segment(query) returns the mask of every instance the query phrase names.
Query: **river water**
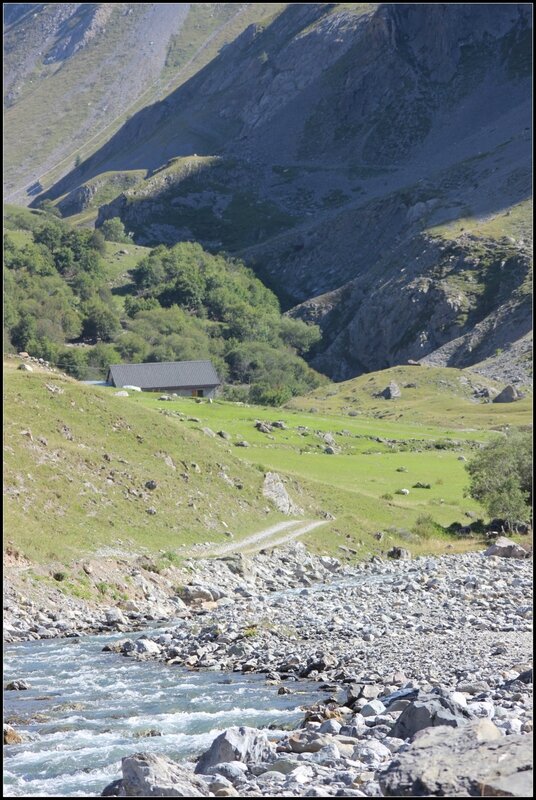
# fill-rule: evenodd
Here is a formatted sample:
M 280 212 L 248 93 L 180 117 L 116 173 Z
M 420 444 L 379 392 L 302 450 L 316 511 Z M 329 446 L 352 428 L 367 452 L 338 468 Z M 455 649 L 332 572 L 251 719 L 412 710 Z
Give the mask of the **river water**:
M 115 634 L 67 639 L 33 641 L 6 645 L 4 651 L 4 680 L 24 679 L 32 685 L 28 691 L 5 691 L 4 696 L 4 717 L 26 740 L 23 744 L 4 747 L 4 791 L 7 796 L 55 797 L 98 796 L 107 784 L 121 776 L 121 757 L 139 751 L 161 753 L 173 758 L 184 759 L 204 751 L 221 730 L 234 725 L 271 728 L 271 735 L 303 719 L 302 706 L 318 701 L 320 692 L 311 685 L 292 683 L 296 694 L 277 695 L 277 686 L 267 685 L 262 675 L 243 676 L 239 673 L 195 672 L 155 662 L 139 662 L 111 653 L 101 653 L 104 644 L 125 635 Z M 139 738 L 135 735 L 153 729 L 163 735 Z

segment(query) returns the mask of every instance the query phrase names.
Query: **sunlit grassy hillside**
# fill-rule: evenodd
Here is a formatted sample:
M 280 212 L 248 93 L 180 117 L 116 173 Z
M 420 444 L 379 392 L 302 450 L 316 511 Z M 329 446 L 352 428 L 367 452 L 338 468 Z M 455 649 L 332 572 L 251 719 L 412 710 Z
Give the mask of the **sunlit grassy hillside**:
M 515 403 L 503 404 L 489 402 L 505 385 L 469 371 L 451 368 L 421 366 L 398 366 L 387 370 L 366 374 L 351 380 L 321 388 L 303 397 L 291 400 L 287 406 L 304 410 L 316 409 L 321 413 L 336 413 L 347 417 L 372 418 L 412 424 L 448 426 L 455 430 L 474 428 L 486 430 L 511 425 L 521 425 L 532 424 L 532 391 L 527 386 L 525 398 Z M 393 399 L 385 399 L 381 394 L 393 381 L 400 388 L 401 396 Z M 489 398 L 478 396 L 478 392 L 486 389 L 491 393 Z
M 4 415 L 4 518 L 7 541 L 32 560 L 43 563 L 70 561 L 108 548 L 138 553 L 174 552 L 201 542 L 227 543 L 230 531 L 238 548 L 242 538 L 284 518 L 261 493 L 265 472 L 279 472 L 293 500 L 303 509 L 303 519 L 325 520 L 325 525 L 304 536 L 303 541 L 315 551 L 356 559 L 383 552 L 395 544 L 408 547 L 414 554 L 482 546 L 482 539 L 461 539 L 446 530 L 453 523 L 466 524 L 485 515 L 479 504 L 464 495 L 468 484 L 465 462 L 487 441 L 503 434 L 490 428 L 528 421 L 528 400 L 502 407 L 491 404 L 479 406 L 478 426 L 445 414 L 443 424 L 428 422 L 454 403 L 471 405 L 471 401 L 440 386 L 439 392 L 421 390 L 412 403 L 407 401 L 400 419 L 374 416 L 375 403 L 391 404 L 397 401 L 375 400 L 364 393 L 361 413 L 349 417 L 342 398 L 302 399 L 305 410 L 268 408 L 221 401 L 201 402 L 188 398 L 161 400 L 158 394 L 130 392 L 128 397 L 117 397 L 114 388 L 89 386 L 51 372 L 19 372 L 17 358 L 5 362 Z M 393 370 L 371 377 L 379 386 L 401 373 Z M 258 430 L 258 421 L 284 423 L 265 432 Z M 455 370 L 430 370 L 438 376 Z M 147 481 L 155 481 L 156 488 L 148 488 Z

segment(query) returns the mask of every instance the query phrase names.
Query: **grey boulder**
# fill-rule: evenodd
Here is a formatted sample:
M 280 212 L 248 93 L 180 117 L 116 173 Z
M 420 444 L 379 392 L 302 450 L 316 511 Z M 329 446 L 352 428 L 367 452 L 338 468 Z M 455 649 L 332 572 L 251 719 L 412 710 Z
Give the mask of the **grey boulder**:
M 393 399 L 401 396 L 401 392 L 399 386 L 394 382 L 390 382 L 389 386 L 385 388 L 381 394 L 386 399 Z
M 508 558 L 526 558 L 528 554 L 527 550 L 513 540 L 500 536 L 484 553 L 485 556 L 496 556 Z
M 253 728 L 243 726 L 226 730 L 215 739 L 210 747 L 200 758 L 195 769 L 195 773 L 209 774 L 212 767 L 222 762 L 231 762 L 235 761 L 246 762 L 252 762 L 269 761 L 275 753 L 275 748 L 265 734 Z
M 270 472 L 266 473 L 263 485 L 263 495 L 272 502 L 279 511 L 287 515 L 302 514 L 303 510 L 294 503 L 287 491 L 280 477 L 277 473 Z
M 458 728 L 439 727 L 423 732 L 405 752 L 399 753 L 391 764 L 378 778 L 384 796 L 487 796 L 532 797 L 532 735 L 512 735 L 504 737 L 491 721 L 483 719 L 470 722 Z
M 23 680 L 15 680 L 8 683 L 5 687 L 6 690 L 27 690 L 30 688 L 30 684 Z
M 445 726 L 456 727 L 466 723 L 472 716 L 467 709 L 448 698 L 437 694 L 422 695 L 405 708 L 393 727 L 390 735 L 396 738 L 405 739 L 413 737 L 417 732 L 430 727 Z
M 114 782 L 104 789 L 101 796 L 140 797 L 174 796 L 183 797 L 196 797 L 209 796 L 209 792 L 205 783 L 194 775 L 186 768 L 165 757 L 149 753 L 138 753 L 122 759 L 122 780 Z
M 392 559 L 403 560 L 411 560 L 411 553 L 407 549 L 394 546 L 387 552 L 387 556 Z
M 514 402 L 522 398 L 516 388 L 511 385 L 507 385 L 492 401 L 494 403 L 507 403 Z

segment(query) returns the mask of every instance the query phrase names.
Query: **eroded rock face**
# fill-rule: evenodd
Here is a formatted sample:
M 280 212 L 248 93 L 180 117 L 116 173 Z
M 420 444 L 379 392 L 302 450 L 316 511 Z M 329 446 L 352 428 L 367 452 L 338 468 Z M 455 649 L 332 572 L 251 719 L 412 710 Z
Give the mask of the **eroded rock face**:
M 253 728 L 243 726 L 238 728 L 230 728 L 215 739 L 209 749 L 201 757 L 195 769 L 195 773 L 209 774 L 211 768 L 222 762 L 229 762 L 238 761 L 242 762 L 253 761 L 268 761 L 273 755 L 275 750 L 265 734 Z
M 454 729 L 442 726 L 424 733 L 404 752 L 400 753 L 385 772 L 380 775 L 380 786 L 385 796 L 532 796 L 532 735 L 523 736 L 513 735 L 502 737 L 500 731 L 488 720 L 478 720 Z

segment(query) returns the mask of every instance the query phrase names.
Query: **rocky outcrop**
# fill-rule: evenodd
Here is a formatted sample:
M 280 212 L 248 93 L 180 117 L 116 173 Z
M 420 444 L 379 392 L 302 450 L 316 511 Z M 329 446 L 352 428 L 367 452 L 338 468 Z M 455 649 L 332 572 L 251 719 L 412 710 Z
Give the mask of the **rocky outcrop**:
M 294 503 L 287 491 L 278 473 L 268 472 L 265 477 L 263 487 L 263 495 L 273 502 L 278 511 L 288 515 L 295 515 L 304 514 L 303 510 Z
M 358 11 L 325 4 L 290 4 L 266 26 L 252 26 L 220 52 L 212 64 L 168 97 L 135 115 L 104 147 L 83 165 L 84 176 L 93 179 L 107 171 L 142 165 L 152 171 L 146 181 L 121 193 L 100 209 L 98 224 L 118 214 L 141 243 L 152 244 L 195 238 L 213 247 L 238 254 L 273 285 L 283 287 L 289 313 L 319 322 L 324 340 L 316 350 L 311 364 L 338 380 L 399 363 L 429 358 L 447 366 L 470 366 L 516 345 L 532 328 L 527 278 L 531 252 L 520 234 L 505 250 L 500 235 L 510 231 L 506 208 L 517 206 L 530 195 L 530 16 L 527 4 L 492 4 L 485 15 L 477 4 L 383 4 Z M 245 205 L 263 207 L 263 213 L 237 227 L 231 210 Z M 80 175 L 75 171 L 49 193 L 55 198 L 80 188 Z M 480 231 L 476 221 L 497 217 L 494 232 Z M 474 220 L 469 231 L 447 226 L 468 216 Z M 179 156 L 182 162 L 199 163 L 194 172 L 169 161 Z M 241 188 L 229 204 L 229 185 Z
M 398 755 L 386 771 L 380 775 L 380 785 L 385 796 L 495 796 L 532 797 L 532 736 L 513 735 L 503 738 L 499 730 L 488 720 L 478 720 L 458 728 L 440 727 L 423 733 L 408 750 Z

